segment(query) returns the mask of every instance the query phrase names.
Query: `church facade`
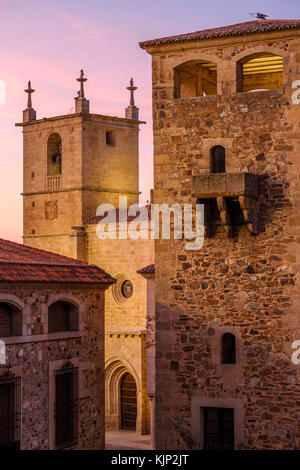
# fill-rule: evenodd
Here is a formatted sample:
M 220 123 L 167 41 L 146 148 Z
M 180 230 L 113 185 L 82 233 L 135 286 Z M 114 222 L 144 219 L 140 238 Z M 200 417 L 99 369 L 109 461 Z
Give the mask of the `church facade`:
M 203 247 L 196 251 L 186 251 L 184 239 L 155 240 L 155 328 L 156 358 L 155 429 L 156 449 L 300 449 L 300 394 L 299 390 L 300 368 L 293 359 L 294 346 L 300 338 L 299 302 L 300 298 L 299 268 L 300 252 L 299 186 L 300 116 L 299 98 L 300 62 L 300 20 L 257 20 L 250 22 L 143 42 L 139 45 L 152 56 L 154 141 L 154 203 L 204 205 L 205 238 Z
M 154 246 L 152 240 L 108 239 L 99 239 L 97 235 L 97 209 L 100 204 L 109 204 L 119 209 L 119 197 L 127 198 L 127 205 L 137 204 L 139 197 L 139 128 L 143 122 L 138 119 L 139 110 L 134 103 L 135 88 L 132 79 L 128 88 L 130 92 L 130 104 L 126 109 L 124 118 L 89 113 L 89 102 L 84 95 L 84 84 L 86 80 L 82 70 L 79 78 L 80 90 L 75 100 L 75 113 L 67 115 L 36 120 L 36 113 L 32 106 L 31 95 L 33 91 L 29 82 L 27 107 L 23 113 L 23 122 L 17 125 L 23 127 L 24 186 L 23 190 L 24 210 L 24 244 L 76 258 L 101 267 L 115 277 L 117 283 L 106 291 L 105 303 L 106 429 L 131 429 L 143 434 L 150 433 L 150 403 L 146 387 L 146 339 L 147 281 L 137 274 L 137 269 L 154 260 Z M 117 220 L 114 226 L 121 226 Z

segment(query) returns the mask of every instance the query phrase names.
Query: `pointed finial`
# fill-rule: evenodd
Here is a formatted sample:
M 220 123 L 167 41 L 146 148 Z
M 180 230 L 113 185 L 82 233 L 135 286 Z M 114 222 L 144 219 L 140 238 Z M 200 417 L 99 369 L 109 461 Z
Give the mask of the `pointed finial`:
M 27 109 L 31 109 L 32 107 L 32 103 L 31 94 L 35 92 L 35 90 L 31 88 L 31 81 L 28 81 L 28 88 L 24 90 L 28 95 L 27 104 Z
M 80 89 L 78 97 L 80 100 L 80 98 L 84 98 L 84 87 L 83 85 L 86 80 L 87 82 L 87 78 L 84 78 L 84 72 L 82 69 L 80 72 L 80 77 L 76 79 L 79 83 L 80 81 Z
M 134 106 L 134 91 L 138 88 L 134 86 L 133 78 L 131 78 L 130 81 L 130 86 L 126 88 L 130 91 L 130 106 Z
M 84 78 L 84 72 L 82 69 L 80 72 L 80 77 L 76 79 L 80 84 L 80 89 L 77 93 L 77 96 L 73 99 L 75 99 L 75 112 L 78 113 L 89 113 L 89 101 L 85 98 L 84 93 L 84 87 L 83 85 L 86 80 L 87 82 L 87 78 Z
M 36 112 L 32 107 L 32 101 L 31 96 L 35 91 L 31 86 L 31 81 L 28 81 L 28 88 L 24 90 L 28 95 L 27 103 L 27 107 L 23 112 L 23 122 L 28 122 L 37 120 L 36 119 Z

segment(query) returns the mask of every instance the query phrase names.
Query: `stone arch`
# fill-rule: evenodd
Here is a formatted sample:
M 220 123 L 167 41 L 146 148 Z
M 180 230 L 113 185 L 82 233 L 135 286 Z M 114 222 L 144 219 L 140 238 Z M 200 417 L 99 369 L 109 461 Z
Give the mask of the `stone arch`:
M 130 373 L 133 377 L 136 383 L 137 403 L 137 429 L 139 428 L 138 424 L 141 419 L 141 385 L 137 374 L 135 370 L 132 366 L 126 359 L 114 357 L 105 362 L 105 389 L 106 403 L 105 407 L 106 421 L 106 428 L 117 430 L 121 428 L 120 392 L 120 388 L 121 382 L 126 373 Z
M 24 310 L 24 302 L 18 297 L 14 295 L 5 293 L 0 293 L 0 302 L 11 304 L 13 306 L 21 310 Z
M 24 304 L 16 296 L 5 294 L 0 295 L 0 337 L 23 336 L 23 318 Z
M 175 66 L 173 70 L 174 76 L 174 98 L 188 98 L 211 95 L 217 95 L 217 63 L 211 61 L 211 59 L 206 60 L 204 59 L 191 59 Z
M 210 157 L 211 173 L 225 173 L 226 171 L 226 152 L 225 148 L 221 145 L 214 145 L 210 150 Z
M 277 50 L 272 47 L 256 47 L 236 56 L 236 91 L 239 92 L 256 91 L 268 89 L 279 89 L 283 87 L 284 83 L 284 63 L 286 57 L 281 50 Z
M 64 302 L 69 304 L 76 308 L 78 312 L 78 318 L 77 327 L 76 331 L 82 331 L 84 327 L 84 324 L 86 320 L 87 313 L 86 304 L 74 295 L 70 293 L 58 293 L 50 296 L 46 305 L 45 304 L 46 312 L 45 312 L 48 316 L 49 308 L 55 303 L 60 302 Z
M 57 176 L 61 175 L 62 169 L 62 140 L 60 134 L 57 132 L 53 132 L 48 136 L 47 143 L 47 176 Z
M 225 332 L 221 337 L 221 360 L 222 364 L 236 364 L 236 337 L 233 333 L 229 332 Z

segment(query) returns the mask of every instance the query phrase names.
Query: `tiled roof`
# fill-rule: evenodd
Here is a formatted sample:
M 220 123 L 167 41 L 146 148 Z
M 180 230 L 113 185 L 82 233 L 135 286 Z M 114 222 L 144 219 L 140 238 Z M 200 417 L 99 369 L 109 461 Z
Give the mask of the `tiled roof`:
M 137 271 L 138 274 L 145 275 L 155 275 L 155 264 L 151 264 Z
M 90 265 L 84 262 L 64 256 L 5 240 L 0 239 L 0 282 L 45 282 L 68 283 L 83 283 L 110 284 L 114 282 L 114 279 L 102 269 L 94 265 Z
M 116 210 L 116 215 L 112 212 L 106 212 L 105 215 L 101 216 L 93 216 L 88 218 L 84 220 L 84 225 L 91 225 L 96 224 L 103 220 L 105 217 L 105 223 L 109 223 L 118 222 L 120 221 L 120 215 L 122 215 L 126 220 L 126 211 L 124 210 Z M 128 216 L 128 211 L 127 214 L 127 222 L 133 221 L 134 220 L 142 214 L 142 220 L 151 220 L 151 205 L 141 206 L 142 209 L 145 208 L 147 209 L 147 213 L 146 217 L 143 217 L 145 213 L 140 214 L 140 212 L 139 212 L 134 216 Z
M 257 20 L 226 26 L 189 33 L 155 39 L 144 41 L 139 43 L 140 47 L 144 49 L 151 46 L 156 46 L 164 44 L 189 41 L 218 38 L 245 35 L 256 33 L 261 33 L 275 31 L 296 29 L 300 29 L 300 20 Z

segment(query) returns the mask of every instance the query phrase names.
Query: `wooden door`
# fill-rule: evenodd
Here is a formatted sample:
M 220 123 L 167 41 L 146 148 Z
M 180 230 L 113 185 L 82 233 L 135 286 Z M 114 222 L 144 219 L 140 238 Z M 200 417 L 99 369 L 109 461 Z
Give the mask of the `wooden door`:
M 120 392 L 121 398 L 121 429 L 128 430 L 136 430 L 137 406 L 137 398 L 136 385 L 135 381 L 133 377 L 130 373 L 125 373 L 121 381 L 121 388 Z

